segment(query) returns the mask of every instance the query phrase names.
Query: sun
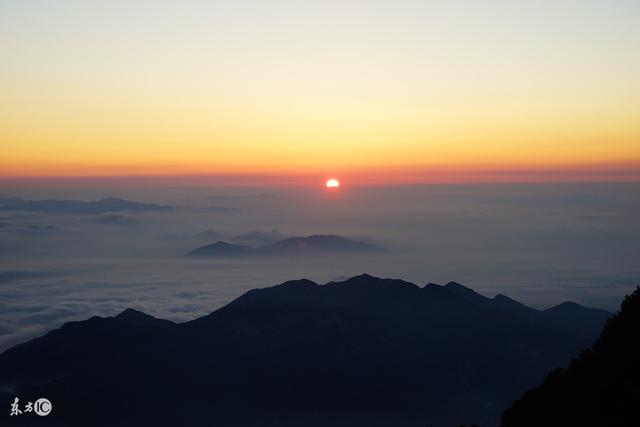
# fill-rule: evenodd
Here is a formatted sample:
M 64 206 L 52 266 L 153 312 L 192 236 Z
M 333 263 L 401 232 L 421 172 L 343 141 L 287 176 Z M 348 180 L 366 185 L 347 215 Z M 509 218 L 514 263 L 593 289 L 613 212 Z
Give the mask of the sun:
M 339 188 L 340 186 L 340 182 L 336 179 L 332 178 L 327 180 L 325 185 L 326 185 L 327 188 Z

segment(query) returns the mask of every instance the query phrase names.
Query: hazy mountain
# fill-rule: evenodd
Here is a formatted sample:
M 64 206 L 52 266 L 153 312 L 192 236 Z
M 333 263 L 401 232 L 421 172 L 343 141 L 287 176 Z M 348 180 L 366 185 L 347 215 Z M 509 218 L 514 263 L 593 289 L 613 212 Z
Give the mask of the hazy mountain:
M 640 426 L 640 287 L 634 293 L 626 297 L 619 312 L 607 321 L 601 335 L 590 350 L 584 352 L 565 369 L 557 369 L 549 374 L 542 385 L 528 392 L 503 414 L 502 423 L 504 427 L 572 426 L 615 427 Z M 589 314 L 570 303 L 566 303 L 551 310 L 560 317 L 575 320 L 584 316 L 582 322 L 590 322 Z
M 264 245 L 266 244 L 270 244 L 286 239 L 288 236 L 276 229 L 273 229 L 269 231 L 261 230 L 252 230 L 238 235 L 234 237 L 234 240 L 247 242 L 252 243 L 256 243 Z
M 347 280 L 320 285 L 308 280 L 294 280 L 274 287 L 252 290 L 207 316 L 178 325 L 129 309 L 117 316 L 70 323 L 28 343 L 14 347 L 0 355 L 0 386 L 7 402 L 15 396 L 26 399 L 46 396 L 54 405 L 55 416 L 37 419 L 39 425 L 139 426 L 212 425 L 231 426 L 451 426 L 474 422 L 482 426 L 496 425 L 501 412 L 512 400 L 542 380 L 546 372 L 569 361 L 569 357 L 592 343 L 586 337 L 553 328 L 540 311 L 532 310 L 529 319 L 472 300 L 483 301 L 483 297 L 460 285 L 428 285 L 421 288 L 409 282 L 361 275 Z M 576 308 L 582 319 L 594 314 L 591 310 Z M 22 416 L 16 422 L 32 422 L 33 418 Z
M 379 247 L 371 244 L 356 241 L 343 237 L 335 235 L 312 235 L 305 237 L 293 237 L 279 241 L 261 249 L 269 253 L 290 253 L 292 254 L 314 252 L 369 252 L 383 250 Z
M 291 255 L 313 253 L 342 252 L 367 252 L 382 251 L 383 249 L 375 245 L 359 242 L 335 235 L 313 235 L 304 237 L 293 237 L 278 241 L 272 244 L 255 248 L 242 245 L 231 244 L 223 241 L 218 242 L 198 248 L 190 252 L 189 255 L 194 256 L 228 257 L 228 256 L 251 255 L 257 256 L 280 255 L 288 254 Z
M 94 214 L 125 211 L 130 212 L 134 212 L 160 210 L 167 210 L 172 207 L 130 201 L 116 198 L 107 198 L 95 201 L 88 202 L 75 200 L 60 200 L 56 199 L 38 200 L 26 200 L 19 198 L 6 198 L 0 200 L 0 211 L 22 211 L 48 213 L 63 213 Z
M 63 230 L 59 227 L 55 226 L 51 224 L 28 224 L 17 222 L 0 222 L 0 232 L 17 233 L 29 236 L 34 235 L 57 233 Z
M 243 256 L 253 253 L 253 249 L 249 246 L 233 244 L 222 241 L 217 242 L 212 244 L 206 245 L 189 252 L 190 257 L 191 256 L 214 257 L 223 258 Z

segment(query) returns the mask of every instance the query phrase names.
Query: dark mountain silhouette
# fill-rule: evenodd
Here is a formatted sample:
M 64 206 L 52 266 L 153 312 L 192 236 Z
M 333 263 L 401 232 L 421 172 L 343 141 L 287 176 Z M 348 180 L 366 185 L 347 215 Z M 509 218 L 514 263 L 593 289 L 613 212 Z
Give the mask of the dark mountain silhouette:
M 60 200 L 56 199 L 38 200 L 26 200 L 19 198 L 6 198 L 0 200 L 0 211 L 22 211 L 48 213 L 65 213 L 88 214 L 97 214 L 111 212 L 136 212 L 173 209 L 172 207 L 153 204 L 134 202 L 116 198 L 107 198 L 95 201 L 88 202 L 75 200 Z
M 500 294 L 491 299 L 481 295 L 470 289 L 455 282 L 449 282 L 445 287 L 476 306 L 498 310 L 525 320 L 547 325 L 552 328 L 565 331 L 575 335 L 579 335 L 592 340 L 596 339 L 600 328 L 612 314 L 605 310 L 584 307 L 574 302 L 566 302 L 542 311 L 538 311 L 504 295 Z
M 0 355 L 0 389 L 6 404 L 16 396 L 26 400 L 44 396 L 53 402 L 55 414 L 37 419 L 39 425 L 90 426 L 189 425 L 251 426 L 455 426 L 462 424 L 496 425 L 503 409 L 516 397 L 540 381 L 549 370 L 567 362 L 571 356 L 592 342 L 586 337 L 554 328 L 540 311 L 531 309 L 532 315 L 526 319 L 483 303 L 485 298 L 460 285 L 428 285 L 422 288 L 408 282 L 362 275 L 347 280 L 320 285 L 308 280 L 295 280 L 268 288 L 252 290 L 211 314 L 179 325 L 129 309 L 115 317 L 94 317 L 84 322 L 71 322 L 39 338 L 13 348 Z M 14 424 L 33 422 L 33 418 L 25 416 L 10 419 Z
M 474 291 L 455 282 L 450 282 L 445 285 L 448 290 L 455 293 L 469 302 L 477 306 L 499 310 L 509 314 L 516 315 L 519 317 L 527 318 L 531 316 L 539 317 L 539 312 L 532 308 L 526 306 L 504 295 L 500 294 L 496 295 L 493 299 L 481 295 Z
M 603 324 L 605 320 L 611 316 L 609 312 L 597 309 L 587 309 L 573 302 L 565 302 L 548 309 L 543 312 L 544 317 L 555 324 L 564 326 L 569 331 L 578 334 L 589 336 Z
M 585 351 L 566 368 L 553 371 L 546 378 L 543 384 L 527 393 L 503 414 L 502 427 L 555 426 L 631 427 L 640 425 L 640 287 L 634 292 L 625 298 L 618 313 L 607 321 L 600 336 L 591 349 Z M 566 318 L 571 315 L 579 318 L 588 314 L 579 310 L 571 303 L 565 303 L 552 310 L 557 317 Z M 584 318 L 583 322 L 589 322 L 590 318 Z
M 375 245 L 359 242 L 335 235 L 313 235 L 304 237 L 293 237 L 278 241 L 272 244 L 256 248 L 252 248 L 248 246 L 233 244 L 221 241 L 195 249 L 188 254 L 192 256 L 224 257 L 246 255 L 260 256 L 279 255 L 292 255 L 316 253 L 345 252 L 369 252 L 382 251 L 383 249 Z

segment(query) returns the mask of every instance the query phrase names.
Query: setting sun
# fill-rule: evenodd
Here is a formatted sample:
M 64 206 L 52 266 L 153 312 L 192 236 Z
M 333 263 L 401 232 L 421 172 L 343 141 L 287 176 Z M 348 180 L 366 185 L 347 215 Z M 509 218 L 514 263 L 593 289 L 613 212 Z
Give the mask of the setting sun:
M 338 188 L 340 187 L 340 183 L 337 179 L 333 179 L 333 178 L 326 181 L 326 187 L 329 188 Z

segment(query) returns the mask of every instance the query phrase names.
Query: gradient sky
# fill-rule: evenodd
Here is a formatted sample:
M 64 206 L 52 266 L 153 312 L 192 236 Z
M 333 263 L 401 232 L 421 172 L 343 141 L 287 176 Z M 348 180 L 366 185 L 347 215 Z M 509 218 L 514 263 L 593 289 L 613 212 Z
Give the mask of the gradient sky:
M 384 1 L 369 0 L 283 1 L 59 1 L 0 0 L 0 177 L 43 176 L 180 175 L 343 175 L 382 177 L 386 180 L 427 181 L 437 176 L 470 181 L 489 176 L 515 181 L 530 177 L 575 180 L 640 179 L 640 4 L 636 1 Z

